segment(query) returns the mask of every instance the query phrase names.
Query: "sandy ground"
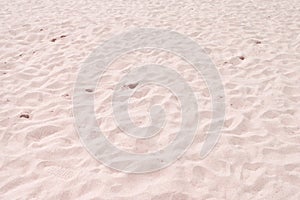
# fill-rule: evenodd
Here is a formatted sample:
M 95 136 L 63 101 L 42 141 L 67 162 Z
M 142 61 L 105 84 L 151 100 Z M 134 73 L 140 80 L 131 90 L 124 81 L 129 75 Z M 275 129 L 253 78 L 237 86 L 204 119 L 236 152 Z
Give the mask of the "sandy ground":
M 300 110 L 300 0 L 280 1 L 276 0 L 174 1 L 97 1 L 93 0 L 41 1 L 11 1 L 5 0 L 0 2 L 0 106 L 0 199 L 140 199 L 144 200 L 173 199 L 300 199 L 300 131 L 299 126 Z M 145 106 L 154 102 L 161 102 L 165 107 L 170 120 L 163 132 L 164 136 L 152 139 L 147 142 L 126 138 L 113 122 L 109 100 L 111 88 L 126 71 L 138 63 L 153 62 L 164 64 L 179 70 L 190 84 L 198 98 L 202 121 L 193 144 L 183 157 L 169 167 L 157 172 L 139 175 L 127 174 L 107 168 L 90 156 L 79 140 L 74 124 L 72 109 L 73 87 L 81 64 L 98 45 L 112 36 L 135 27 L 150 27 L 174 30 L 191 38 L 201 45 L 218 68 L 223 81 L 226 95 L 226 117 L 220 140 L 209 156 L 203 160 L 199 159 L 199 153 L 204 136 L 210 121 L 210 96 L 202 79 L 193 73 L 189 65 L 175 57 L 166 55 L 162 52 L 141 51 L 121 58 L 113 64 L 95 92 L 97 118 L 104 133 L 114 144 L 131 151 L 144 153 L 167 145 L 180 122 L 180 111 L 178 103 L 171 93 L 159 87 L 145 87 L 135 94 L 131 108 L 131 115 L 135 123 L 148 124 Z

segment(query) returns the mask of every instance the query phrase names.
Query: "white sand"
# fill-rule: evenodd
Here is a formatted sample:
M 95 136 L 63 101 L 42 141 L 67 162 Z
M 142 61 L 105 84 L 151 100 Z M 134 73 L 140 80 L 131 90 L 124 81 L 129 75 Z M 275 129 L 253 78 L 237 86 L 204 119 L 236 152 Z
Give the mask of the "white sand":
M 287 199 L 300 199 L 300 130 L 299 126 L 300 112 L 300 0 L 272 1 L 261 0 L 195 1 L 165 1 L 151 0 L 146 2 L 140 1 L 60 1 L 56 0 L 34 1 L 25 0 L 17 1 L 0 1 L 0 102 L 0 199 L 163 199 L 270 199 L 274 200 Z M 203 80 L 193 73 L 191 66 L 171 56 L 153 52 L 141 52 L 121 58 L 113 64 L 96 91 L 96 112 L 104 133 L 114 144 L 129 151 L 144 152 L 156 150 L 168 144 L 173 134 L 177 131 L 181 116 L 178 101 L 167 91 L 158 87 L 145 87 L 135 94 L 131 108 L 132 120 L 141 125 L 147 124 L 149 119 L 145 115 L 148 104 L 159 103 L 165 106 L 168 122 L 160 137 L 144 142 L 126 138 L 113 122 L 109 100 L 113 87 L 128 68 L 144 62 L 155 62 L 167 65 L 180 71 L 193 88 L 199 99 L 199 109 L 202 119 L 195 141 L 183 157 L 168 168 L 150 174 L 134 175 L 126 174 L 107 168 L 92 158 L 80 142 L 74 125 L 72 109 L 72 100 L 73 88 L 80 65 L 99 44 L 114 35 L 135 27 L 150 27 L 170 29 L 188 36 L 200 44 L 211 58 L 220 72 L 224 84 L 226 96 L 226 118 L 221 138 L 216 147 L 206 159 L 199 160 L 200 148 L 210 121 L 211 112 L 210 97 Z

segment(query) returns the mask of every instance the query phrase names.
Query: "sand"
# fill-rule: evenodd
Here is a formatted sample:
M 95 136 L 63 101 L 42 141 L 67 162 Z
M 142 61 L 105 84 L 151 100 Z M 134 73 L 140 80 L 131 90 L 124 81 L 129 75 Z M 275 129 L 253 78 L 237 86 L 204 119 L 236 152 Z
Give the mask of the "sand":
M 300 0 L 276 1 L 255 0 L 197 1 L 94 1 L 90 0 L 82 1 L 31 1 L 27 0 L 17 1 L 0 1 L 0 106 L 0 199 L 139 199 L 143 200 L 174 199 L 270 199 L 274 200 L 287 199 L 300 199 L 300 45 Z M 98 45 L 115 35 L 137 27 L 149 27 L 173 30 L 189 37 L 201 45 L 219 71 L 224 85 L 226 106 L 226 118 L 220 139 L 213 151 L 204 159 L 199 158 L 200 149 L 210 123 L 211 111 L 210 95 L 202 77 L 194 73 L 190 65 L 172 55 L 165 52 L 141 51 L 122 57 L 111 65 L 105 76 L 103 76 L 95 92 L 95 108 L 97 119 L 104 135 L 115 145 L 128 151 L 144 153 L 162 148 L 171 141 L 180 123 L 180 105 L 170 92 L 157 86 L 144 87 L 135 93 L 130 106 L 130 115 L 136 124 L 143 126 L 149 124 L 149 117 L 146 112 L 149 105 L 159 103 L 165 107 L 167 115 L 167 123 L 160 135 L 147 141 L 142 141 L 128 137 L 114 124 L 110 100 L 113 87 L 129 69 L 143 63 L 152 62 L 166 65 L 180 72 L 193 89 L 197 97 L 201 119 L 194 142 L 182 157 L 169 167 L 156 172 L 141 174 L 127 174 L 106 167 L 91 156 L 80 141 L 74 122 L 72 98 L 75 81 L 82 63 Z

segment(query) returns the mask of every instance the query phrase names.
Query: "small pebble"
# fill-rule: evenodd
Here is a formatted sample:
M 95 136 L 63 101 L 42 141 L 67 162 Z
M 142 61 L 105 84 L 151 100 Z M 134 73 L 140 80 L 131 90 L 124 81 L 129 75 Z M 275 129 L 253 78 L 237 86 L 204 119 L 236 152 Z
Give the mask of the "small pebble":
M 130 84 L 127 86 L 131 89 L 133 89 L 139 84 L 137 83 L 132 83 L 134 84 Z
M 261 41 L 257 41 L 254 43 L 258 44 L 261 44 Z
M 27 118 L 28 120 L 29 116 L 28 114 L 22 114 L 21 113 L 20 118 Z
M 85 89 L 86 92 L 93 92 L 93 90 L 91 89 Z

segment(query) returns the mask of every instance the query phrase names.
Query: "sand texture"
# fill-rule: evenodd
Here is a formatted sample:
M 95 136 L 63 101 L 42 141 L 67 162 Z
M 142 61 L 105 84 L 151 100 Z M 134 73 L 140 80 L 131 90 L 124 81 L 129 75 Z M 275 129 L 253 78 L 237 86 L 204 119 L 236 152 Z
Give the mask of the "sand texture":
M 57 0 L 1 0 L 0 5 L 0 194 L 0 200 L 17 199 L 91 199 L 185 200 L 218 200 L 259 199 L 263 200 L 300 199 L 300 18 L 300 0 L 233 0 L 215 1 L 211 0 L 157 1 L 118 0 L 114 1 L 78 0 L 61 1 Z M 149 27 L 173 30 L 189 37 L 201 45 L 219 71 L 225 89 L 226 117 L 220 140 L 207 158 L 199 159 L 199 153 L 211 120 L 211 106 L 210 94 L 203 78 L 196 73 L 189 63 L 168 52 L 156 50 L 139 50 L 118 58 L 103 75 L 95 91 L 86 90 L 95 94 L 95 111 L 99 126 L 107 138 L 116 146 L 130 152 L 147 153 L 167 146 L 178 130 L 181 118 L 180 104 L 170 91 L 155 85 L 146 86 L 137 90 L 130 101 L 129 112 L 133 122 L 139 126 L 149 125 L 147 110 L 151 104 L 160 104 L 166 109 L 166 124 L 160 134 L 148 140 L 141 140 L 128 137 L 115 124 L 110 101 L 114 86 L 132 68 L 147 63 L 155 63 L 167 66 L 179 72 L 193 90 L 197 97 L 201 119 L 194 142 L 182 157 L 169 167 L 156 172 L 141 174 L 127 174 L 106 167 L 92 157 L 81 142 L 74 124 L 72 99 L 75 81 L 82 63 L 98 45 L 115 35 L 139 27 Z M 126 85 L 131 90 L 135 85 Z

